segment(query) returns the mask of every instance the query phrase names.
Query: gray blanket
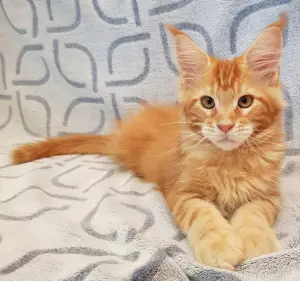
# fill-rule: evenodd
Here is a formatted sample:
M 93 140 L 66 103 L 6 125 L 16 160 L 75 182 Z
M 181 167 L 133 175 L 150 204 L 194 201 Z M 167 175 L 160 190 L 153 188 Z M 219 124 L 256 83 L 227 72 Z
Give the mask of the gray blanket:
M 300 105 L 298 96 L 300 73 L 299 61 L 300 47 L 300 2 L 285 0 L 138 0 L 0 0 L 0 178 L 0 281 L 56 281 L 129 280 L 133 281 L 214 280 L 230 281 L 281 280 L 299 281 L 300 277 L 300 118 Z M 162 197 L 150 184 L 145 184 L 126 171 L 120 171 L 108 158 L 96 156 L 65 156 L 46 159 L 18 166 L 8 166 L 8 153 L 17 144 L 44 137 L 75 132 L 101 134 L 109 131 L 115 118 L 119 119 L 145 101 L 151 103 L 176 101 L 176 78 L 177 68 L 172 54 L 170 37 L 163 28 L 163 23 L 171 23 L 185 31 L 201 46 L 211 54 L 226 57 L 242 53 L 265 26 L 276 20 L 281 11 L 289 11 L 289 24 L 285 34 L 285 45 L 282 63 L 282 79 L 288 105 L 285 116 L 288 150 L 282 173 L 281 189 L 283 196 L 283 207 L 276 227 L 282 246 L 281 252 L 249 260 L 241 265 L 234 273 L 202 266 L 194 260 L 184 235 L 175 226 Z

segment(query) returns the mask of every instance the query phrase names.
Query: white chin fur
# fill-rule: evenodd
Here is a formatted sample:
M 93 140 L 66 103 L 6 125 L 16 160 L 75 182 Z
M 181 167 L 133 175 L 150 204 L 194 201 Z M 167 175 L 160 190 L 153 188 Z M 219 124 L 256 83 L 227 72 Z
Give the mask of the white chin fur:
M 240 142 L 228 140 L 224 140 L 222 141 L 215 141 L 213 142 L 215 146 L 219 148 L 224 151 L 230 151 L 240 146 L 242 143 Z

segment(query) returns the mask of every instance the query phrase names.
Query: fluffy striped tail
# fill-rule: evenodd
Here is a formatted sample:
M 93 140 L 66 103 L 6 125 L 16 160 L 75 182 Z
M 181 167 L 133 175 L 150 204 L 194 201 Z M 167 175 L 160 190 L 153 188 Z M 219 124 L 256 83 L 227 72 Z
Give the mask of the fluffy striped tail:
M 97 154 L 112 155 L 113 151 L 113 135 L 68 135 L 66 136 L 49 138 L 43 141 L 27 144 L 21 146 L 15 149 L 12 153 L 12 160 L 13 164 L 19 164 L 32 161 L 39 159 L 44 158 L 61 155 L 74 154 Z

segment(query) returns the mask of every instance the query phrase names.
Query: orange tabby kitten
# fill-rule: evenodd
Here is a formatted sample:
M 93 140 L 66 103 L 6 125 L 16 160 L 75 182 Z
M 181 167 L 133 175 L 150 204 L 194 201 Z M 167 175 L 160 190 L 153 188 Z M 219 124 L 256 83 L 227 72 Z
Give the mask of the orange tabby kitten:
M 114 156 L 117 161 L 147 181 L 155 182 L 164 196 L 178 226 L 184 231 L 198 261 L 207 265 L 232 270 L 243 260 L 260 255 L 278 251 L 279 244 L 272 228 L 276 218 L 280 204 L 280 195 L 278 189 L 278 179 L 284 151 L 284 138 L 281 126 L 281 116 L 285 105 L 279 79 L 280 60 L 282 49 L 282 33 L 287 21 L 286 15 L 282 15 L 279 20 L 266 28 L 246 52 L 241 56 L 231 60 L 220 60 L 209 56 L 192 41 L 187 35 L 171 26 L 167 26 L 174 38 L 176 45 L 176 54 L 180 72 L 179 87 L 180 104 L 175 106 L 150 106 L 129 120 L 122 122 L 115 133 L 105 136 L 76 135 L 52 138 L 39 142 L 22 146 L 13 152 L 13 160 L 15 164 L 22 163 L 45 157 L 67 154 L 102 154 Z

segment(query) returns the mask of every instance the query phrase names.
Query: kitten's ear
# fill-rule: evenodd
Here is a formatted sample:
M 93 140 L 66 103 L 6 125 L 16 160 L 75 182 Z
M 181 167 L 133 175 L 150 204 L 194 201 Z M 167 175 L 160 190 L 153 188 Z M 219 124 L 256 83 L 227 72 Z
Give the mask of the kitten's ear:
M 279 79 L 280 63 L 283 45 L 283 30 L 287 23 L 287 14 L 281 14 L 280 19 L 270 25 L 262 32 L 251 46 L 246 52 L 243 56 L 244 60 L 253 72 L 256 79 L 257 79 L 261 82 L 271 86 L 278 85 Z
M 173 36 L 175 43 L 175 47 L 177 60 L 179 68 L 179 75 L 184 87 L 187 89 L 195 87 L 195 86 L 203 74 L 210 63 L 210 59 L 208 55 L 200 48 L 194 43 L 192 39 L 183 32 L 177 29 L 171 25 L 165 25 L 165 26 Z

